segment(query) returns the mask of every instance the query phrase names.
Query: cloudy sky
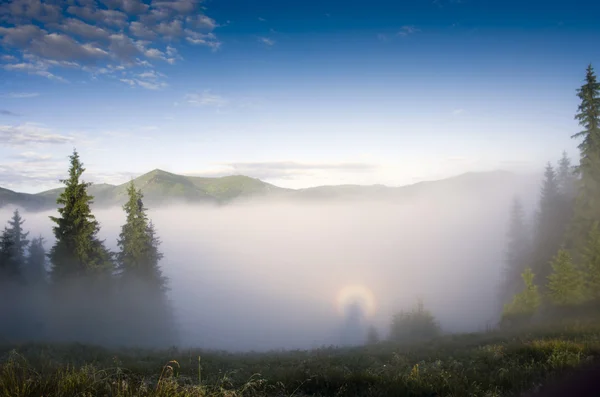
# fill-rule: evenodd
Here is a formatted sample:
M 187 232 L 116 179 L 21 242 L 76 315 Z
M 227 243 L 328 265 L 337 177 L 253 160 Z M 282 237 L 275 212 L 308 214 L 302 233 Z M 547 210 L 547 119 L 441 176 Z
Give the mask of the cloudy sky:
M 345 183 L 400 185 L 472 171 L 499 169 L 538 171 L 546 161 L 558 158 L 563 149 L 577 157 L 576 142 L 569 137 L 579 129 L 573 117 L 577 107 L 576 91 L 590 62 L 600 65 L 600 4 L 592 0 L 522 1 L 510 0 L 418 0 L 390 1 L 288 0 L 14 0 L 0 4 L 0 186 L 31 193 L 56 186 L 67 169 L 67 156 L 76 146 L 88 170 L 87 179 L 96 182 L 120 183 L 156 168 L 183 174 L 204 175 L 247 174 L 288 188 Z

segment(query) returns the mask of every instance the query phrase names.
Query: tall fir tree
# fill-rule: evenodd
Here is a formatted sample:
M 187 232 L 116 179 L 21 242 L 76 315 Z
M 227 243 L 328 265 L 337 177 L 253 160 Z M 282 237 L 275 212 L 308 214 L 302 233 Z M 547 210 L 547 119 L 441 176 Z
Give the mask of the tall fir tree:
M 572 165 L 571 161 L 566 152 L 564 152 L 558 164 L 557 173 L 557 178 L 560 196 L 560 201 L 556 216 L 557 218 L 557 232 L 562 233 L 562 239 L 561 244 L 565 244 L 567 242 L 569 227 L 573 220 L 575 202 L 577 195 L 578 181 L 577 168 Z
M 584 130 L 573 135 L 573 138 L 584 138 L 579 146 L 582 160 L 580 167 L 583 173 L 588 165 L 587 160 L 588 155 L 600 152 L 600 84 L 597 80 L 594 70 L 590 63 L 586 71 L 585 83 L 578 89 L 577 95 L 581 101 L 575 118 L 584 129 Z
M 561 212 L 563 209 L 563 199 L 560 189 L 560 181 L 552 165 L 548 163 L 545 170 L 540 196 L 538 210 L 536 214 L 534 237 L 534 246 L 532 262 L 533 271 L 542 279 L 545 279 L 552 271 L 550 263 L 553 257 L 561 246 L 563 242 L 566 225 L 563 214 Z
M 26 265 L 24 271 L 26 279 L 30 284 L 37 285 L 42 284 L 46 282 L 47 273 L 45 263 L 46 265 L 46 253 L 43 245 L 44 239 L 40 236 L 32 239 L 29 248 L 29 254 L 26 261 Z
M 563 151 L 562 156 L 558 163 L 556 175 L 558 186 L 560 193 L 569 203 L 572 206 L 577 193 L 577 168 L 573 166 L 571 160 L 565 151 Z
M 128 200 L 123 207 L 126 214 L 126 222 L 122 227 L 118 242 L 120 250 L 117 255 L 118 268 L 123 279 L 136 279 L 164 291 L 166 283 L 159 266 L 159 262 L 163 256 L 158 247 L 160 243 L 153 225 L 149 220 L 143 202 L 143 193 L 135 188 L 132 180 L 127 189 Z
M 8 232 L 12 235 L 12 248 L 13 252 L 12 254 L 14 259 L 17 263 L 20 269 L 24 267 L 26 258 L 25 253 L 29 243 L 31 243 L 27 239 L 29 232 L 24 232 L 23 227 L 24 221 L 21 216 L 18 209 L 13 212 L 13 216 L 9 223 Z
M 57 199 L 57 204 L 62 205 L 58 210 L 60 217 L 49 217 L 56 224 L 53 228 L 56 241 L 48 256 L 51 262 L 51 275 L 53 282 L 74 277 L 80 277 L 105 278 L 111 275 L 114 268 L 111 253 L 105 248 L 104 243 L 97 236 L 99 229 L 99 224 L 92 213 L 90 206 L 94 198 L 88 194 L 87 190 L 91 183 L 86 183 L 80 179 L 85 170 L 75 149 L 70 158 L 69 178 L 60 181 L 65 185 L 65 189 Z
M 136 343 L 152 345 L 157 343 L 162 344 L 173 344 L 177 338 L 177 333 L 172 309 L 166 295 L 166 289 L 167 279 L 162 274 L 159 263 L 164 256 L 159 250 L 160 241 L 157 236 L 154 226 L 148 218 L 143 202 L 143 195 L 141 191 L 136 189 L 132 180 L 127 189 L 128 200 L 123 207 L 126 214 L 126 220 L 121 230 L 117 244 L 120 249 L 117 255 L 118 267 L 122 289 L 121 294 L 121 309 L 129 313 L 128 318 L 135 318 L 136 328 L 129 333 L 134 334 L 138 328 L 143 327 L 145 336 L 143 340 L 136 336 Z
M 548 291 L 548 295 L 552 304 L 559 307 L 571 307 L 579 305 L 583 303 L 587 300 L 584 275 L 573 262 L 571 256 L 568 251 L 564 249 L 560 249 L 552 261 L 552 272 L 548 277 L 548 282 L 547 287 Z
M 586 241 L 590 230 L 595 221 L 600 221 L 600 87 L 593 69 L 590 64 L 586 71 L 585 83 L 578 89 L 577 94 L 580 100 L 578 111 L 575 116 L 583 130 L 573 135 L 572 138 L 582 138 L 580 145 L 580 163 L 578 167 L 580 178 L 578 182 L 578 193 L 575 205 L 573 218 L 568 235 L 568 248 L 574 248 L 577 255 Z
M 500 292 L 500 298 L 501 304 L 506 303 L 517 291 L 520 285 L 521 274 L 527 265 L 530 259 L 531 249 L 531 243 L 529 230 L 526 222 L 525 213 L 521 200 L 516 196 L 512 202 L 510 213 L 509 227 L 507 235 L 507 245 L 503 278 L 503 282 Z
M 14 281 L 20 278 L 20 268 L 18 263 L 14 256 L 14 247 L 15 245 L 12 234 L 6 226 L 0 236 L 0 281 Z

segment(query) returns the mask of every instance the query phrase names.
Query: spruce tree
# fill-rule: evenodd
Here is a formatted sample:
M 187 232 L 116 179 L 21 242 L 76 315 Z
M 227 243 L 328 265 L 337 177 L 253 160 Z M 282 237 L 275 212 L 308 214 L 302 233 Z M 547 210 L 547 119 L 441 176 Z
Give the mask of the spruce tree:
M 576 138 L 584 138 L 579 146 L 582 161 L 580 167 L 584 174 L 588 165 L 587 161 L 590 154 L 596 154 L 600 152 L 600 84 L 590 63 L 586 71 L 585 84 L 577 90 L 577 95 L 581 101 L 575 118 L 584 129 L 571 137 Z
M 13 235 L 9 229 L 5 227 L 3 231 L 0 235 L 0 281 L 14 281 L 20 278 L 20 269 L 19 264 L 15 258 L 14 254 L 15 250 L 15 244 L 13 240 Z
M 163 256 L 158 247 L 160 243 L 153 225 L 149 220 L 143 202 L 143 195 L 141 191 L 136 189 L 132 181 L 127 189 L 128 200 L 123 207 L 126 214 L 126 222 L 122 227 L 118 242 L 120 250 L 117 255 L 118 268 L 123 279 L 137 279 L 162 291 L 165 287 L 166 281 L 159 267 L 159 262 Z
M 575 116 L 583 130 L 573 135 L 572 138 L 582 138 L 579 148 L 581 156 L 578 171 L 580 177 L 578 193 L 575 205 L 573 220 L 568 237 L 568 247 L 579 250 L 585 243 L 590 229 L 594 222 L 600 221 L 600 87 L 593 69 L 590 64 L 587 69 L 585 82 L 577 92 L 580 102 L 578 112 Z
M 545 170 L 544 177 L 540 194 L 539 207 L 536 216 L 534 239 L 533 270 L 540 278 L 544 279 L 552 272 L 550 262 L 560 247 L 563 242 L 566 225 L 563 214 L 563 199 L 561 195 L 559 179 L 552 165 L 548 163 Z
M 16 209 L 13 214 L 12 219 L 8 222 L 10 226 L 8 229 L 12 236 L 13 246 L 13 254 L 14 260 L 18 263 L 20 267 L 24 266 L 25 262 L 25 252 L 29 242 L 27 239 L 29 232 L 24 232 L 22 226 L 25 221 L 21 217 L 18 209 Z
M 94 198 L 88 194 L 87 190 L 91 183 L 86 183 L 80 179 L 85 170 L 75 149 L 70 158 L 69 178 L 60 181 L 65 185 L 65 189 L 57 199 L 57 203 L 63 207 L 58 208 L 59 217 L 50 216 L 50 219 L 56 224 L 53 228 L 56 241 L 49 254 L 52 266 L 51 271 L 51 277 L 54 282 L 74 277 L 98 278 L 110 276 L 113 270 L 111 254 L 104 246 L 104 242 L 98 239 L 99 224 L 92 213 L 90 206 Z
M 576 167 L 572 166 L 571 161 L 566 152 L 564 150 L 562 156 L 558 163 L 556 175 L 559 191 L 559 192 L 571 206 L 573 201 L 577 194 L 577 180 Z
M 503 279 L 503 283 L 501 287 L 500 296 L 501 303 L 504 303 L 517 292 L 520 282 L 520 275 L 529 262 L 531 246 L 530 245 L 529 231 L 526 223 L 524 210 L 520 198 L 516 197 L 513 200 L 510 213 L 509 227 L 507 235 L 508 242 L 507 245 Z
M 40 236 L 37 238 L 32 239 L 29 249 L 29 254 L 27 258 L 25 269 L 25 276 L 30 284 L 37 285 L 45 283 L 47 274 L 45 265 L 46 261 L 46 253 L 43 245 L 44 239 Z
M 141 191 L 136 189 L 132 180 L 127 189 L 128 200 L 123 207 L 126 214 L 126 220 L 121 230 L 117 244 L 120 249 L 117 255 L 118 268 L 121 282 L 121 310 L 128 312 L 128 318 L 135 318 L 135 329 L 129 333 L 133 335 L 140 327 L 144 329 L 144 338 L 140 339 L 139 335 L 135 336 L 137 344 L 146 344 L 150 346 L 157 344 L 172 344 L 176 339 L 176 331 L 174 323 L 173 312 L 167 299 L 166 290 L 167 280 L 162 274 L 159 264 L 164 255 L 158 250 L 160 242 L 158 238 L 153 224 L 148 218 L 143 202 L 143 195 Z
M 586 295 L 584 274 L 575 266 L 569 253 L 564 249 L 560 249 L 552 262 L 552 268 L 553 272 L 548 277 L 548 296 L 553 304 L 560 307 L 570 307 L 582 304 L 586 301 Z

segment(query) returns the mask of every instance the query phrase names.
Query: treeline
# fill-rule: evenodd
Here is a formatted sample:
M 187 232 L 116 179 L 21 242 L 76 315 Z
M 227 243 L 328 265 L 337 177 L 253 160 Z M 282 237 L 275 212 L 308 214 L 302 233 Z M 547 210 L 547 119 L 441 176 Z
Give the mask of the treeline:
M 17 208 L 0 237 L 0 324 L 0 336 L 10 341 L 27 340 L 62 341 L 76 341 L 109 345 L 167 346 L 177 343 L 177 332 L 171 307 L 166 294 L 168 281 L 162 274 L 159 264 L 163 256 L 159 249 L 160 242 L 143 202 L 143 194 L 131 183 L 128 189 L 128 200 L 123 207 L 127 217 L 117 241 L 118 252 L 111 252 L 99 238 L 100 225 L 90 209 L 94 198 L 87 193 L 90 185 L 81 179 L 85 170 L 76 150 L 70 157 L 69 178 L 60 181 L 65 185 L 65 191 L 57 198 L 58 216 L 51 216 L 55 243 L 46 254 L 43 237 L 38 237 L 28 240 L 29 233 L 24 230 L 24 222 Z
M 573 167 L 565 152 L 556 167 L 550 163 L 546 166 L 537 209 L 532 220 L 528 222 L 521 202 L 515 198 L 511 209 L 506 262 L 500 298 L 504 304 L 501 324 L 508 326 L 524 325 L 536 321 L 550 321 L 573 318 L 591 318 L 600 315 L 600 84 L 591 65 L 587 69 L 584 84 L 576 91 L 580 101 L 575 118 L 583 129 L 571 137 L 581 139 L 579 166 Z

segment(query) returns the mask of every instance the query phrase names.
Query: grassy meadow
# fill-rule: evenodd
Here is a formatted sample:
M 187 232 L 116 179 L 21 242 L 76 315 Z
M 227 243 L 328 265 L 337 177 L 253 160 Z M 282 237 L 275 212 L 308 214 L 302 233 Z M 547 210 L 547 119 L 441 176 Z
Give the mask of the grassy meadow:
M 0 397 L 38 396 L 166 396 L 368 396 L 509 396 L 536 389 L 547 380 L 592 362 L 600 356 L 600 325 L 572 325 L 561 327 L 529 329 L 511 333 L 497 331 L 475 334 L 451 335 L 411 344 L 396 344 L 388 342 L 353 348 L 325 348 L 309 351 L 289 351 L 262 353 L 234 353 L 173 349 L 166 351 L 156 351 L 129 349 L 115 350 L 83 345 L 5 345 L 0 348 Z

